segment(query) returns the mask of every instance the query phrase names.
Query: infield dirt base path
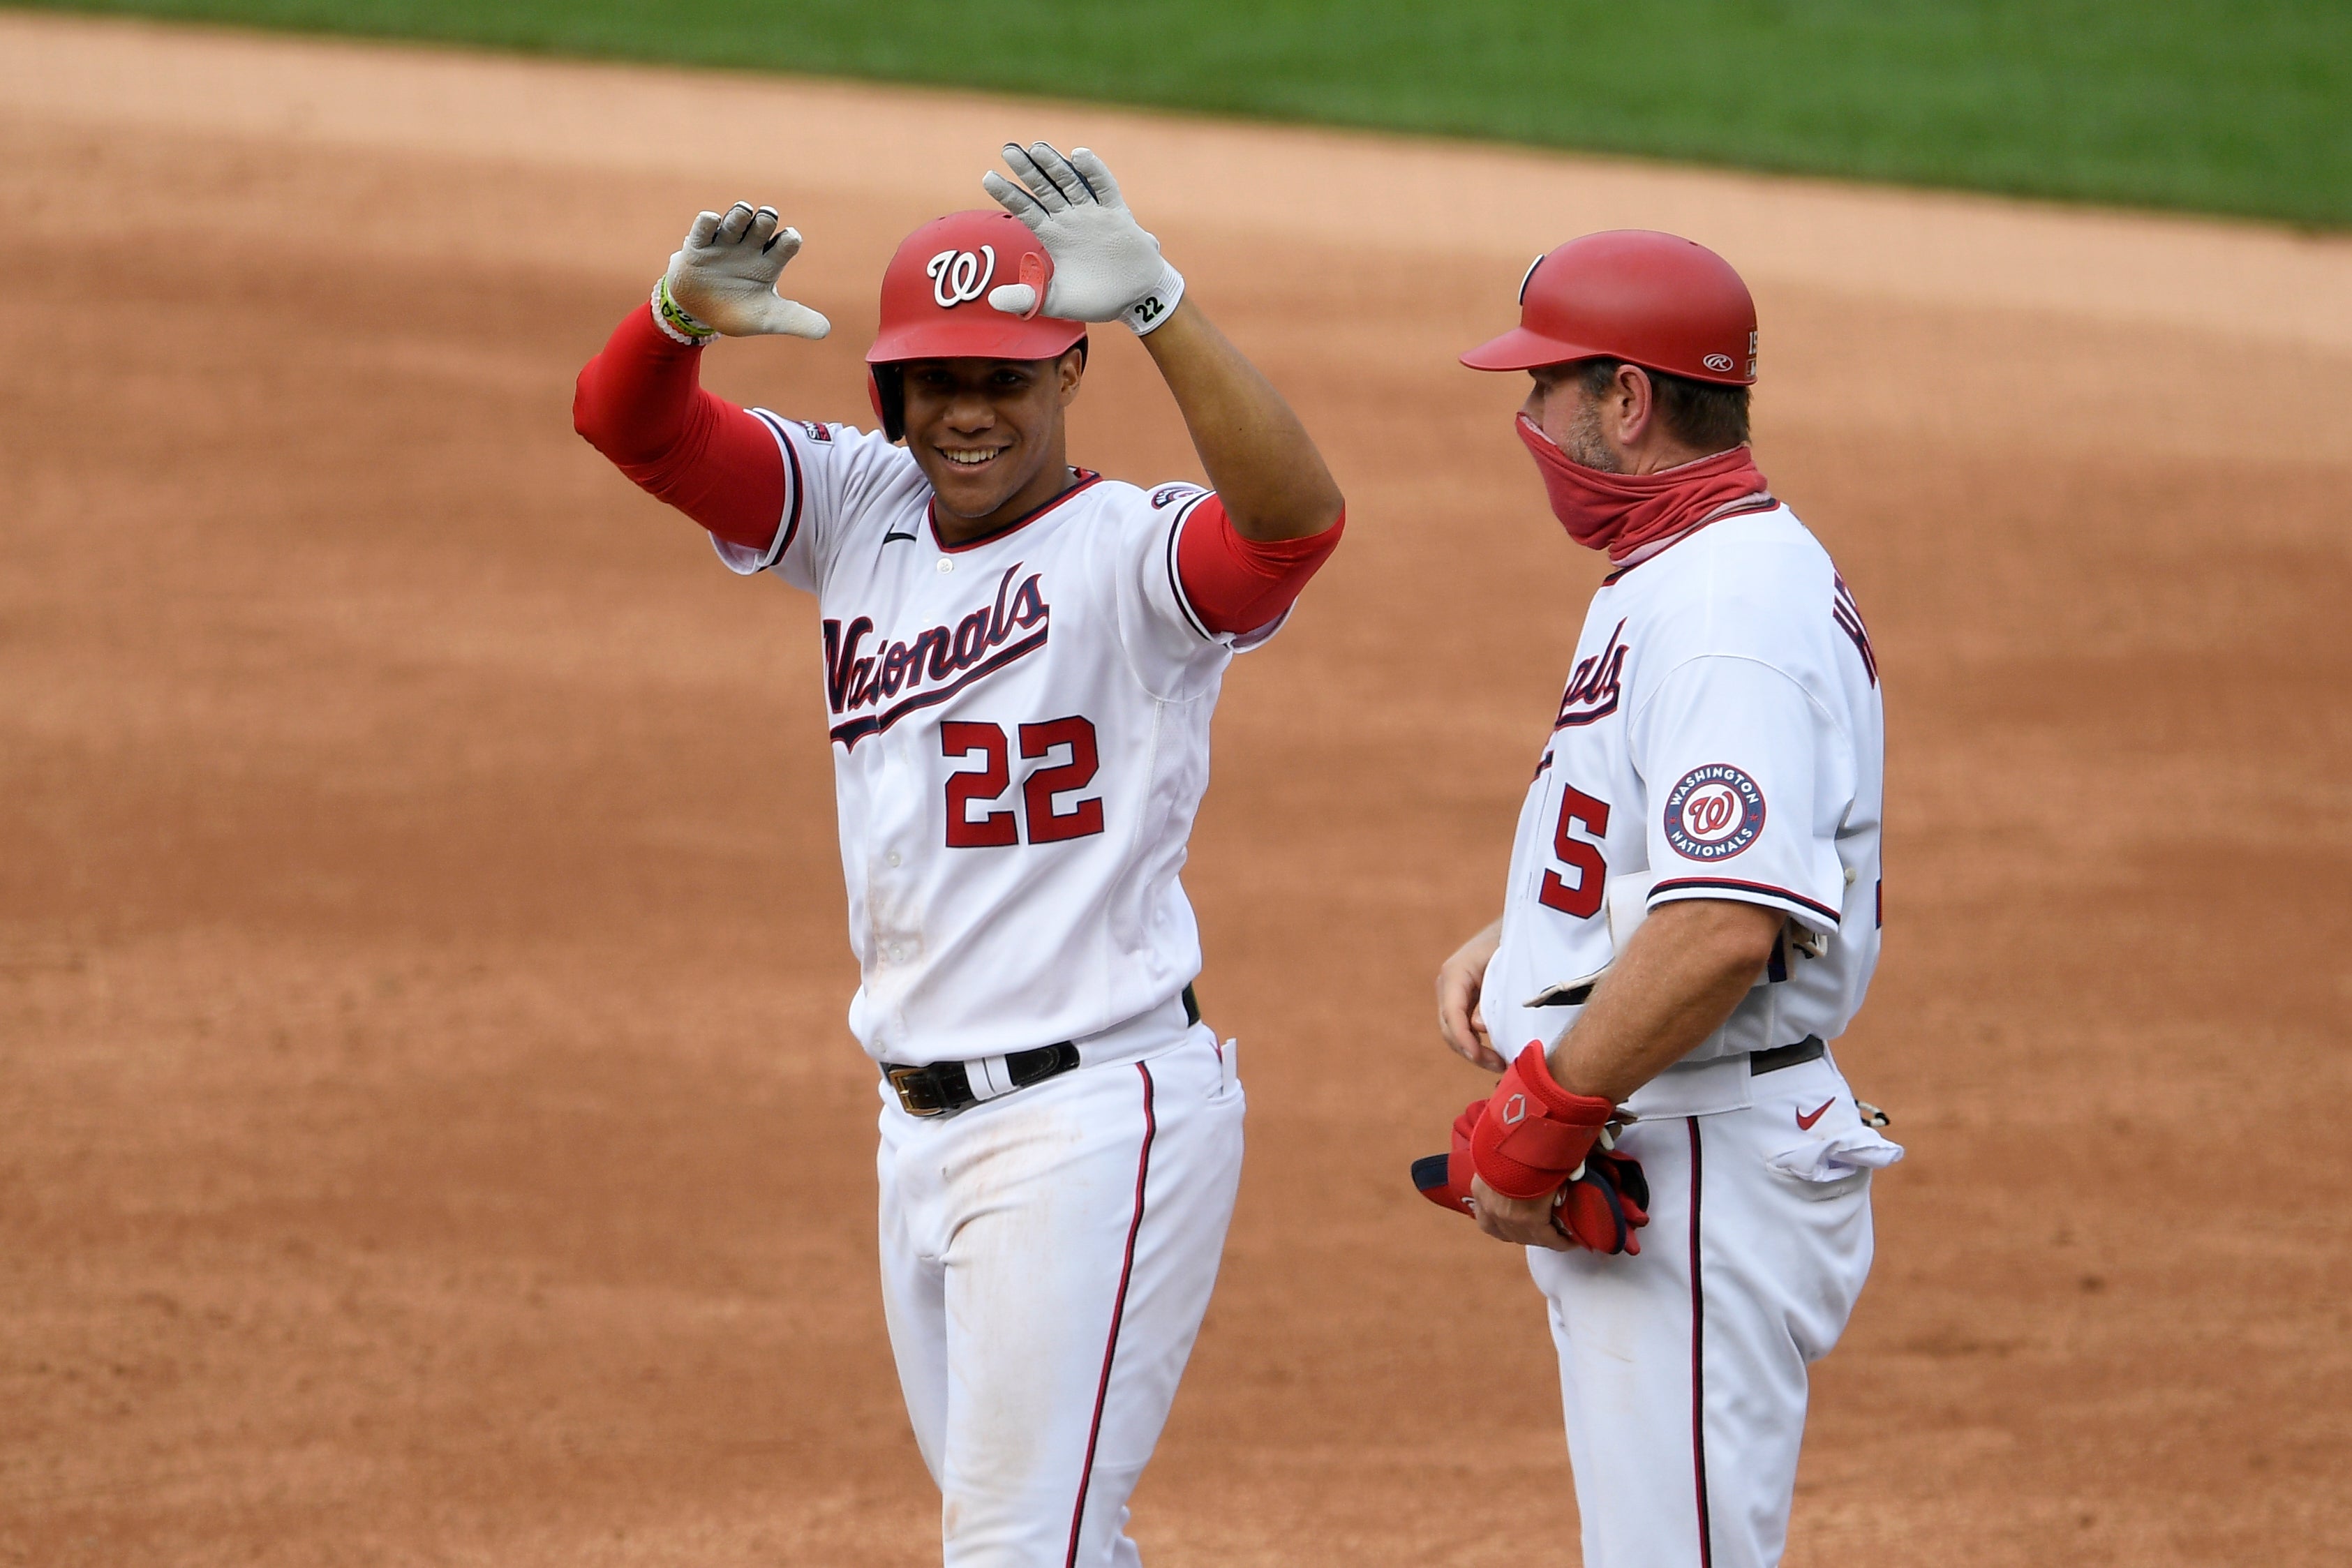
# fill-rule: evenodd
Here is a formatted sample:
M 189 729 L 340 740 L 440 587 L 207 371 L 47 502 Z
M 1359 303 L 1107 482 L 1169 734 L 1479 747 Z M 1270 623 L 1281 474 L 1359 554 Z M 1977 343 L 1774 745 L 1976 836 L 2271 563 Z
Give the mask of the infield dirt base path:
M 1557 1511 L 1559 1563 L 1576 1559 L 1551 1356 L 1520 1260 L 1423 1205 L 1403 1175 L 1481 1080 L 1435 1042 L 1428 977 L 1495 908 L 1513 818 L 1597 570 L 1560 538 L 1508 421 L 1518 389 L 1452 361 L 1506 320 L 1527 257 L 1577 231 L 1634 223 L 1690 232 L 1747 271 L 1764 312 L 1759 462 L 1837 556 L 1870 619 L 1890 696 L 1886 960 L 1842 1060 L 1911 1152 L 1878 1186 L 1881 1263 L 1843 1347 L 1819 1369 L 1790 1563 L 2322 1565 L 2351 1556 L 2352 1099 L 2352 247 L 2344 239 L 1006 100 L 0 16 L 0 1564 L 919 1564 L 936 1560 L 937 1509 L 899 1409 L 873 1283 L 871 1073 L 855 1046 L 811 603 L 720 571 L 693 528 L 629 488 L 569 431 L 570 380 L 705 204 L 767 198 L 809 236 L 790 284 L 837 324 L 828 342 L 723 344 L 708 367 L 719 391 L 803 417 L 858 420 L 875 277 L 899 234 L 977 193 L 998 141 L 1043 134 L 1102 149 L 1206 306 L 1296 401 L 1352 499 L 1350 537 L 1286 636 L 1233 673 L 1189 882 L 1207 934 L 1210 1019 L 1244 1039 L 1253 1149 L 1222 1286 L 1134 1524 L 1152 1564 L 1529 1564 L 1529 1510 Z M 1074 419 L 1080 460 L 1146 482 L 1196 472 L 1179 422 L 1139 350 L 1108 333 Z

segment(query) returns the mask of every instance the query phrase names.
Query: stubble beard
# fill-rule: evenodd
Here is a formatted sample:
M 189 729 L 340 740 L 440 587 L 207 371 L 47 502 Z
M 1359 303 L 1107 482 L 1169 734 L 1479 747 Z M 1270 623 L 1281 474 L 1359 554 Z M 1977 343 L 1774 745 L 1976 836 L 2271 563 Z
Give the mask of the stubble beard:
M 1608 444 L 1602 436 L 1601 413 L 1597 401 L 1589 397 L 1581 400 L 1562 450 L 1572 460 L 1583 466 L 1601 472 L 1616 474 L 1624 472 L 1622 459 Z

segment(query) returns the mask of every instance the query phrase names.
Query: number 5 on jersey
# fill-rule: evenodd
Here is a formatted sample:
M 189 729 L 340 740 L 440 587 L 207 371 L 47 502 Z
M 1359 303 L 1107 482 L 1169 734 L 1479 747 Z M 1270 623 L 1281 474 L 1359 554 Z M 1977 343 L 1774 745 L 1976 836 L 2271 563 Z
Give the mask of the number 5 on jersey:
M 1579 919 L 1589 918 L 1601 909 L 1608 871 L 1598 840 L 1605 838 L 1611 816 L 1611 806 L 1565 784 L 1555 830 L 1553 850 L 1556 859 L 1577 873 L 1579 878 L 1572 887 L 1555 869 L 1544 871 L 1538 900 L 1546 906 Z M 1579 829 L 1591 839 L 1576 836 Z
M 1103 805 L 1098 797 L 1076 800 L 1066 810 L 1055 810 L 1055 797 L 1076 792 L 1092 781 L 1099 764 L 1095 727 L 1080 716 L 1018 726 L 1021 758 L 1032 760 L 1050 758 L 1060 748 L 1068 747 L 1067 760 L 1036 768 L 1022 782 L 1021 798 L 1029 844 L 1049 843 L 1098 834 L 1104 831 Z M 952 771 L 946 782 L 946 842 L 949 847 L 1003 847 L 1024 841 L 1013 810 L 973 810 L 999 800 L 1010 786 L 1009 741 L 1003 726 L 984 722 L 943 721 L 940 726 L 942 755 L 951 759 L 980 756 L 980 765 Z

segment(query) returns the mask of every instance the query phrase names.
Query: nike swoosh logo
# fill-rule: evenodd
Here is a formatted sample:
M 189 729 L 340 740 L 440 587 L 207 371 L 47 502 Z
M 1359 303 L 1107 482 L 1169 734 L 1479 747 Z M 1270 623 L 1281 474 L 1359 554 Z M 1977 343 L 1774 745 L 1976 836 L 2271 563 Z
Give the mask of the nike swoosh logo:
M 1796 1123 L 1801 1130 L 1811 1130 L 1822 1116 L 1835 1102 L 1833 1098 L 1825 1102 L 1810 1113 L 1800 1113 L 1796 1114 Z

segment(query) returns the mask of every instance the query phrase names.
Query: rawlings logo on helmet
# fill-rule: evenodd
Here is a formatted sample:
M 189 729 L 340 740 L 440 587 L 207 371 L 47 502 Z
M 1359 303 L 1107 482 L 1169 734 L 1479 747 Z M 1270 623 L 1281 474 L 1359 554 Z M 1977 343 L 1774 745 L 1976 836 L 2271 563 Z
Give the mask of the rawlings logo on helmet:
M 982 244 L 978 254 L 964 250 L 944 250 L 930 257 L 924 270 L 932 282 L 933 298 L 940 307 L 947 309 L 982 297 L 992 277 L 996 256 L 993 246 Z
M 1718 372 L 1727 372 L 1731 371 L 1735 362 L 1732 357 L 1719 352 L 1706 355 L 1702 362 L 1706 369 Z

